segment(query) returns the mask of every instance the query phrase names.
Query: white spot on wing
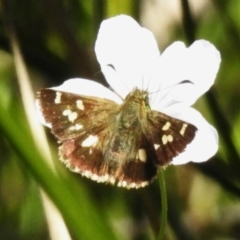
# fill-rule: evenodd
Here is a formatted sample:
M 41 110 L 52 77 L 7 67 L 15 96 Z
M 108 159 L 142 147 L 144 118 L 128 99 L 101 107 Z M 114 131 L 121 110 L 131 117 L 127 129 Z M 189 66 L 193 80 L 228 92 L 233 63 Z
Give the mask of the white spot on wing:
M 184 123 L 180 131 L 180 135 L 181 133 L 182 137 L 185 133 L 186 127 L 187 129 L 188 124 Z
M 170 128 L 171 124 L 170 122 L 166 122 L 166 123 L 162 128 L 163 131 L 166 131 Z
M 92 146 L 96 144 L 98 140 L 98 137 L 91 135 L 90 135 L 82 142 L 81 146 L 84 147 L 88 147 Z
M 74 122 L 77 118 L 78 115 L 77 112 L 71 112 L 68 116 L 68 118 L 70 122 Z
M 78 115 L 77 112 L 73 112 L 69 109 L 67 109 L 62 112 L 62 113 L 64 116 L 68 116 L 68 118 L 70 122 L 74 122 L 77 118 Z
M 75 127 L 76 130 L 79 130 L 83 128 L 84 127 L 80 124 L 76 124 Z
M 146 162 L 147 158 L 146 152 L 145 149 L 139 149 L 138 152 L 138 157 L 140 161 L 145 162 Z
M 158 144 L 154 144 L 155 151 L 156 150 L 161 146 Z
M 69 130 L 72 131 L 77 131 L 83 128 L 83 126 L 79 124 L 75 124 L 75 125 L 69 127 Z
M 171 135 L 163 135 L 162 137 L 162 141 L 164 145 L 168 143 L 168 142 L 172 142 L 173 140 L 173 136 Z
M 173 140 L 173 136 L 171 135 L 166 136 L 168 137 L 168 142 L 172 142 Z
M 75 126 L 70 126 L 69 129 L 69 131 L 75 131 L 76 130 Z
M 78 100 L 76 101 L 77 107 L 78 109 L 83 110 L 84 110 L 83 100 L 82 102 L 82 100 Z
M 60 92 L 56 92 L 55 104 L 56 103 L 57 104 L 61 103 L 61 97 L 62 93 Z
M 69 116 L 67 115 L 71 114 L 72 111 L 70 109 L 66 109 L 61 113 L 65 116 Z
M 168 142 L 167 137 L 167 135 L 163 135 L 162 137 L 162 141 L 164 145 Z

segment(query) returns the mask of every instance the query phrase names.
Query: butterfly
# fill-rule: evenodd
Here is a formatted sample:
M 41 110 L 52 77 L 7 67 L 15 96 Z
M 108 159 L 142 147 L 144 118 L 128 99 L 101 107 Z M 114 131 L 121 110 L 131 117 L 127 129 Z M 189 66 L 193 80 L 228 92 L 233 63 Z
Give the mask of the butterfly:
M 120 187 L 131 188 L 138 188 L 146 186 L 156 177 L 158 168 L 167 166 L 171 161 L 175 157 L 185 150 L 186 146 L 194 139 L 197 128 L 193 125 L 184 121 L 171 117 L 165 114 L 151 109 L 149 103 L 149 92 L 135 88 L 126 96 L 121 105 L 109 99 L 66 92 L 53 89 L 43 89 L 37 92 L 36 99 L 37 110 L 46 126 L 50 127 L 52 132 L 58 140 L 59 146 L 59 158 L 71 171 L 79 173 L 84 176 L 98 182 L 109 183 Z

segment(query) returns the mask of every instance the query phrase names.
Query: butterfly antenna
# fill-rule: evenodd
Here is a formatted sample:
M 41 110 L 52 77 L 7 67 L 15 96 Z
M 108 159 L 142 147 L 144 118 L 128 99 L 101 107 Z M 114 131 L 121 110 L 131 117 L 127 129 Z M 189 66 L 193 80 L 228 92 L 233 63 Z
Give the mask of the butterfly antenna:
M 161 88 L 161 84 L 158 89 L 158 90 L 148 93 L 150 94 L 148 95 L 152 94 L 166 90 L 180 84 L 185 84 L 187 83 L 194 84 L 192 81 L 188 80 L 184 80 L 180 82 L 166 87 L 165 88 Z M 162 100 L 163 99 L 167 96 L 168 92 L 167 92 L 163 95 L 162 95 L 160 99 Z M 153 101 L 155 100 L 154 98 Z

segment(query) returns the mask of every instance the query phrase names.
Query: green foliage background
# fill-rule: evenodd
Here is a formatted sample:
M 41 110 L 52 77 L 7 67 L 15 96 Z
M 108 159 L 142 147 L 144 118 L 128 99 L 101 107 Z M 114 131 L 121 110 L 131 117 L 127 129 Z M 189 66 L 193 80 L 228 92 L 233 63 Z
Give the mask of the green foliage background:
M 49 167 L 32 137 L 36 133 L 31 131 L 25 114 L 15 68 L 9 35 L 9 31 L 15 31 L 22 53 L 30 74 L 31 83 L 35 93 L 39 88 L 62 84 L 64 80 L 75 77 L 93 79 L 104 84 L 105 82 L 94 54 L 94 44 L 100 23 L 103 19 L 122 13 L 130 15 L 144 24 L 146 8 L 153 9 L 157 1 L 122 0 L 118 1 L 110 0 L 43 0 L 39 1 L 29 0 L 20 1 L 12 0 L 0 0 L 0 7 L 0 210 L 0 240 L 19 239 L 50 239 L 49 230 L 39 189 L 43 189 L 61 212 L 72 239 L 81 239 L 112 240 L 117 239 L 136 240 L 155 239 L 160 228 L 160 195 L 157 181 L 148 187 L 140 190 L 127 190 L 93 182 L 69 171 L 58 161 L 56 141 L 47 129 L 48 137 L 55 165 L 57 169 L 57 174 Z M 195 5 L 197 1 L 175 0 L 179 6 L 180 20 L 175 22 L 169 19 L 171 23 L 163 42 L 161 36 L 157 38 L 161 50 L 173 41 L 182 40 L 189 44 L 196 39 L 204 38 L 212 42 L 222 54 L 222 64 L 214 88 L 197 102 L 196 106 L 217 129 L 220 136 L 219 153 L 206 163 L 185 165 L 176 167 L 170 165 L 165 172 L 169 206 L 166 239 L 173 240 L 198 240 L 207 239 L 236 240 L 240 238 L 240 109 L 240 0 L 207 0 L 204 9 L 197 9 Z M 161 16 L 159 11 L 159 21 L 154 22 L 154 31 L 161 27 Z

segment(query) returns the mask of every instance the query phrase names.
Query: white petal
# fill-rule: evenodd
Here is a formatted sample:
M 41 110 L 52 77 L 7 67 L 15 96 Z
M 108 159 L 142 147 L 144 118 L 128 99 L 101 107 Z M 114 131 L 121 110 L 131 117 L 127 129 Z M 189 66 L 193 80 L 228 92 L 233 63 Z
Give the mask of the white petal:
M 186 104 L 191 105 L 204 93 L 211 87 L 218 71 L 221 59 L 219 51 L 210 43 L 204 40 L 195 41 L 188 49 L 182 42 L 175 42 L 164 51 L 159 60 L 157 71 L 153 75 L 153 82 L 155 83 L 155 92 L 158 90 L 156 94 L 152 96 L 152 100 L 151 104 L 152 108 L 160 110 L 166 106 L 175 102 L 182 102 Z M 152 86 L 149 92 L 154 91 Z M 157 81 L 159 84 L 157 88 L 156 86 Z
M 108 82 L 117 93 L 124 98 L 134 87 L 142 88 L 146 88 L 149 80 L 152 67 L 159 57 L 159 52 L 156 41 L 152 33 L 146 29 L 139 26 L 139 25 L 133 18 L 123 15 L 122 15 L 103 21 L 100 28 L 96 42 L 95 50 L 98 61 L 105 76 Z
M 174 158 L 172 164 L 177 165 L 186 163 L 191 161 L 194 162 L 202 162 L 207 160 L 213 156 L 217 152 L 218 148 L 218 136 L 217 132 L 202 116 L 199 112 L 192 108 L 188 107 L 184 107 L 180 104 L 176 104 L 166 109 L 164 113 L 170 116 L 174 117 L 192 124 L 196 126 L 198 130 L 197 131 L 194 140 L 186 147 L 185 151 Z
M 122 103 L 122 100 L 113 92 L 99 83 L 90 80 L 84 79 L 77 78 L 73 79 L 66 80 L 62 85 L 55 87 L 50 88 L 55 90 L 67 92 L 82 95 L 91 96 L 108 99 L 120 104 Z
M 200 96 L 206 92 L 213 84 L 217 74 L 221 61 L 221 57 L 219 51 L 212 44 L 207 41 L 203 40 L 198 40 L 191 45 L 188 50 L 188 56 L 187 60 L 188 66 L 188 71 L 186 68 L 186 75 L 188 80 L 192 81 L 196 88 L 196 92 L 197 96 L 192 95 L 195 101 Z

